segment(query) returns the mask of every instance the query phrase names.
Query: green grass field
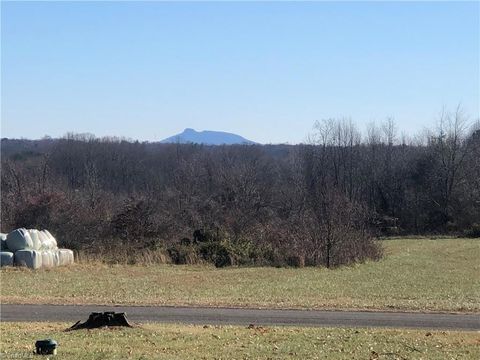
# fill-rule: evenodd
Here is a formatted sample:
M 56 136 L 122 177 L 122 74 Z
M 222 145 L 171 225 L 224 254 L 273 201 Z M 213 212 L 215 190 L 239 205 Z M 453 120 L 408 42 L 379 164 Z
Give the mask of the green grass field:
M 97 304 L 225 306 L 277 308 L 383 309 L 425 311 L 445 311 L 480 312 L 480 241 L 472 239 L 396 239 L 383 241 L 385 256 L 381 261 L 330 270 L 323 268 L 273 268 L 269 267 L 217 269 L 209 266 L 179 266 L 169 265 L 147 266 L 133 265 L 77 264 L 71 267 L 35 271 L 17 268 L 2 268 L 1 273 L 1 303 Z
M 186 359 L 295 359 L 300 358 L 319 359 L 480 359 L 480 336 L 478 332 L 448 332 L 412 330 L 374 329 L 348 329 L 273 327 L 248 328 L 235 326 L 210 327 L 163 324 L 147 324 L 137 328 L 83 330 L 72 332 L 62 331 L 72 324 L 60 323 L 0 323 L 0 354 L 2 359 L 33 358 L 32 353 L 36 339 L 54 338 L 59 344 L 57 359 Z

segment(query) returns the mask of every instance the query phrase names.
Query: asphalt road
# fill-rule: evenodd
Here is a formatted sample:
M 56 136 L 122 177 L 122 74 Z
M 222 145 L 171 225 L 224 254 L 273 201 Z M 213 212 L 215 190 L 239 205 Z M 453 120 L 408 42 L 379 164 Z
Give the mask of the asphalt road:
M 480 330 L 480 314 L 411 313 L 387 312 L 333 311 L 307 310 L 271 310 L 220 308 L 174 307 L 108 306 L 83 305 L 24 305 L 4 304 L 0 305 L 0 321 L 52 321 L 73 322 L 86 320 L 91 312 L 102 312 L 106 311 L 125 312 L 129 320 L 136 323 L 149 322 L 159 322 L 210 325 L 247 325 L 251 324 L 267 326 L 277 325 L 284 326 L 342 327 L 383 327 L 455 330 Z

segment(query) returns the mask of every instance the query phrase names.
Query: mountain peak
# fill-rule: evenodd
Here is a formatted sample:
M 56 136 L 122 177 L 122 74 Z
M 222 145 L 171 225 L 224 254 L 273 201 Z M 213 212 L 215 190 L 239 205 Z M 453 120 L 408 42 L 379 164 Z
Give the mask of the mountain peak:
M 163 143 L 195 143 L 209 145 L 221 145 L 244 144 L 255 144 L 255 142 L 249 140 L 239 135 L 234 134 L 226 132 L 205 130 L 206 131 L 197 131 L 191 128 L 186 128 L 183 132 L 172 136 L 165 139 L 160 142 Z

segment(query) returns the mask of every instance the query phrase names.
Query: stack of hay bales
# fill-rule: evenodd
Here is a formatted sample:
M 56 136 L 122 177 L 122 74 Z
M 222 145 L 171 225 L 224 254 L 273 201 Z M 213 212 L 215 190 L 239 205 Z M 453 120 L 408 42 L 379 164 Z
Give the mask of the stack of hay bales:
M 52 236 L 48 230 L 41 230 L 20 228 L 13 231 L 7 235 L 0 233 L 1 244 L 0 261 L 0 266 L 25 266 L 32 269 L 47 268 L 57 266 L 63 266 L 73 264 L 74 260 L 73 251 L 68 249 L 58 249 L 56 239 Z

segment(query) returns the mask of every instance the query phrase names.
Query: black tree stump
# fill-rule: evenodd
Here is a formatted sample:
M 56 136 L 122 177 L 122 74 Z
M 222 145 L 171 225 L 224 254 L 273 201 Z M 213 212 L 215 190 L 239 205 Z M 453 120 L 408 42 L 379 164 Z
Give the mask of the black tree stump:
M 89 315 L 88 320 L 82 323 L 79 321 L 72 326 L 67 331 L 73 330 L 86 329 L 91 329 L 105 327 L 133 327 L 128 321 L 125 313 L 105 312 L 94 312 Z

